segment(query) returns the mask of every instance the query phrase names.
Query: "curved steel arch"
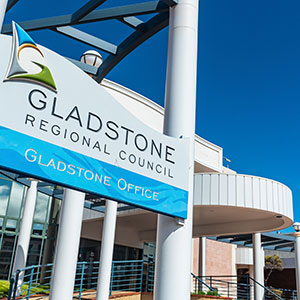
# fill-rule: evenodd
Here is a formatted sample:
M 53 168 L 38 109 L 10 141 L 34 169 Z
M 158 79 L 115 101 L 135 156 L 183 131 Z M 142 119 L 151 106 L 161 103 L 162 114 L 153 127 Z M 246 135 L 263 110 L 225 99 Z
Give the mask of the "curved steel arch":
M 110 2 L 107 0 L 89 0 L 85 5 L 72 14 L 60 16 L 56 16 L 42 19 L 26 21 L 18 23 L 27 31 L 32 31 L 46 29 L 50 29 L 56 32 L 81 42 L 100 50 L 109 53 L 108 56 L 97 70 L 83 66 L 80 62 L 70 59 L 74 63 L 86 71 L 90 70 L 94 78 L 97 82 L 101 82 L 104 77 L 124 58 L 131 52 L 148 39 L 167 26 L 169 22 L 169 8 L 176 5 L 178 0 L 157 0 L 123 6 L 105 8 L 96 10 L 100 6 L 105 2 Z M 112 44 L 97 37 L 84 32 L 72 26 L 77 25 L 108 20 L 112 20 L 112 18 L 119 21 L 136 30 L 124 39 L 119 45 Z M 12 26 L 9 24 L 5 24 L 1 32 L 7 34 L 12 34 Z M 144 22 L 136 16 L 149 14 L 156 14 L 149 20 Z M 9 0 L 7 10 L 16 5 L 19 0 Z
M 7 7 L 6 12 L 10 10 L 19 0 L 9 0 L 7 4 Z
M 93 77 L 97 82 L 101 82 L 104 77 L 125 57 L 136 48 L 145 41 L 168 25 L 168 20 L 169 12 L 160 13 L 152 18 L 147 22 L 138 26 L 138 29 L 119 45 L 116 55 L 111 54 L 105 59 L 98 69 L 97 74 Z

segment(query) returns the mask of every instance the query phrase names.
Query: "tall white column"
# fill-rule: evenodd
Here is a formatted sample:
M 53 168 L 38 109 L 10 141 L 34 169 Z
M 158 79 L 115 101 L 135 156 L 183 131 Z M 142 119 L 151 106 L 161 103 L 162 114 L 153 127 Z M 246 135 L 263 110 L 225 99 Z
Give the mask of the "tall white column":
M 7 6 L 8 0 L 1 0 L 0 3 L 0 34 L 1 32 L 1 31 L 3 24 L 6 10 Z
M 206 282 L 206 278 L 203 277 L 206 276 L 206 237 L 200 237 L 199 240 L 199 261 L 198 274 L 204 282 Z M 201 291 L 199 290 L 207 291 L 207 287 L 206 286 L 199 283 L 198 290 Z
M 73 300 L 73 295 L 74 283 L 75 279 L 80 238 L 82 222 L 85 194 L 81 192 L 65 188 L 61 211 L 55 257 L 51 283 L 50 300 Z
M 263 254 L 263 250 L 261 246 L 261 234 L 259 233 L 255 233 L 252 235 L 253 247 L 253 254 L 254 274 L 254 278 L 259 284 L 254 283 L 254 299 L 256 300 L 260 300 L 264 299 L 264 288 L 259 285 L 260 283 L 263 287 L 264 285 L 264 265 Z
M 297 299 L 299 299 L 300 291 L 300 232 L 296 232 L 293 234 L 295 238 L 295 247 L 296 265 L 296 270 L 295 268 L 296 273 L 296 277 L 297 295 Z
M 206 237 L 200 237 L 199 240 L 199 275 L 202 276 L 206 276 Z
M 101 249 L 98 280 L 96 300 L 108 300 L 109 296 L 110 286 L 111 272 L 113 253 L 115 235 L 115 231 L 117 214 L 117 201 L 106 200 L 106 205 L 102 237 L 101 245 Z
M 20 227 L 16 253 L 14 262 L 13 271 L 14 273 L 17 269 L 21 269 L 25 267 L 27 258 L 31 234 L 34 212 L 36 203 L 37 193 L 37 181 L 33 180 L 30 186 L 27 190 L 25 199 Z
M 182 222 L 173 218 L 162 215 L 158 215 L 157 236 L 156 263 L 154 294 L 154 300 L 164 300 L 168 299 L 177 300 L 190 300 L 191 282 L 190 277 L 192 245 L 193 196 L 194 154 L 195 116 L 196 90 L 197 52 L 198 20 L 198 0 L 179 0 L 177 5 L 170 9 L 169 38 L 168 59 L 166 84 L 165 107 L 164 133 L 177 138 L 181 137 L 190 138 L 190 150 L 183 159 L 189 160 L 189 184 L 188 215 L 186 220 Z

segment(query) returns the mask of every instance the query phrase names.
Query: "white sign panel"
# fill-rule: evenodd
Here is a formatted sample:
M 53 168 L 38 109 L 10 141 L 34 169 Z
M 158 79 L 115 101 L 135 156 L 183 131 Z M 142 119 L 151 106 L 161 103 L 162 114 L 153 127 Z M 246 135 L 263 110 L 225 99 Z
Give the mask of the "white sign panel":
M 161 134 L 148 127 L 137 119 L 122 106 L 97 83 L 70 62 L 51 51 L 36 44 L 22 28 L 14 23 L 14 38 L 0 35 L 0 98 L 1 102 L 0 117 L 0 167 L 20 172 L 69 187 L 118 200 L 166 214 L 186 218 L 187 198 L 188 159 L 184 159 L 188 152 L 188 140 L 169 137 Z

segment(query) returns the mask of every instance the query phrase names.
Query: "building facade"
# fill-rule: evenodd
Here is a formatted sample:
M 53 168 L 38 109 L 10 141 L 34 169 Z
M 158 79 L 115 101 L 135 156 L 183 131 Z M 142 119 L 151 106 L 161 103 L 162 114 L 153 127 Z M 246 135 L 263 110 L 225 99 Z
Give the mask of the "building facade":
M 203 236 L 209 236 L 248 233 L 263 232 L 278 230 L 288 227 L 293 223 L 293 212 L 291 191 L 284 185 L 269 179 L 246 175 L 241 175 L 223 166 L 223 149 L 195 135 L 195 185 L 194 208 L 194 257 L 193 272 L 200 275 L 199 238 Z M 127 260 L 142 259 L 150 242 L 155 244 L 156 234 L 157 214 L 152 212 L 119 203 L 114 254 L 114 260 Z M 21 184 L 2 175 L 0 179 L 0 235 L 0 279 L 6 279 L 10 277 L 12 268 L 26 188 Z M 55 250 L 55 244 L 59 222 L 59 214 L 61 203 L 61 197 L 51 196 L 43 193 L 40 189 L 35 210 L 27 265 L 52 263 Z M 80 249 L 77 258 L 82 261 L 99 260 L 104 212 L 105 199 L 88 195 L 85 207 L 82 227 Z M 163 110 L 159 105 L 129 89 L 112 82 L 105 80 L 101 83 L 105 90 L 136 117 L 155 130 L 162 132 L 163 124 Z M 206 267 L 205 271 L 206 275 L 235 275 L 245 271 L 248 267 L 248 272 L 253 273 L 251 264 L 239 263 L 239 248 L 234 245 L 207 240 Z M 219 261 L 220 253 L 224 259 Z

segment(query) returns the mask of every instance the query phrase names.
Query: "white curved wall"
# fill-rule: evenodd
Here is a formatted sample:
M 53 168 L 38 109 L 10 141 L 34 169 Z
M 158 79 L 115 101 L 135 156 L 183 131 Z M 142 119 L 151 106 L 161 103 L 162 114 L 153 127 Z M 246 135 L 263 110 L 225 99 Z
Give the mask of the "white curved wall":
M 264 178 L 247 175 L 233 174 L 195 174 L 195 205 L 215 205 L 228 206 L 245 207 L 268 211 L 283 215 L 293 219 L 292 193 L 288 187 L 279 182 Z
M 292 193 L 288 187 L 276 181 L 264 178 L 252 176 L 235 174 L 195 174 L 194 215 L 196 236 L 207 235 L 228 234 L 249 233 L 278 230 L 291 226 L 293 222 L 293 212 Z

